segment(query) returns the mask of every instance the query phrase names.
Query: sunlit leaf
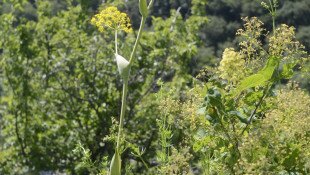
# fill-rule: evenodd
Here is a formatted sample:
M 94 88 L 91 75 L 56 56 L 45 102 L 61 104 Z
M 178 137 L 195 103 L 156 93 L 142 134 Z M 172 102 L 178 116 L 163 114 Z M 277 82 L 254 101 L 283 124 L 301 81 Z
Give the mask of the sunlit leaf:
M 237 96 L 238 95 L 243 91 L 250 88 L 259 86 L 263 86 L 272 78 L 274 71 L 278 65 L 278 58 L 274 57 L 270 57 L 267 62 L 266 66 L 261 70 L 257 73 L 248 77 L 241 81 L 239 85 L 236 89 L 232 94 L 233 96 Z

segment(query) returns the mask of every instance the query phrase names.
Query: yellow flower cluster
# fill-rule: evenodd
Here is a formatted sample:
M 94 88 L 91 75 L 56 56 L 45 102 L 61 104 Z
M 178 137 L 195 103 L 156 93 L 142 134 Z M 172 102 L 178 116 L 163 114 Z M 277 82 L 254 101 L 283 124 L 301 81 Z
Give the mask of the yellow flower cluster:
M 294 27 L 290 27 L 284 24 L 283 24 L 278 28 L 276 29 L 275 34 L 270 37 L 269 40 L 269 51 L 271 55 L 283 56 L 284 59 L 290 59 L 290 58 L 294 59 L 299 56 L 297 55 L 302 55 L 306 54 L 304 51 L 304 46 L 296 40 L 295 35 L 295 29 Z
M 91 20 L 91 24 L 97 26 L 100 32 L 104 32 L 106 28 L 109 28 L 115 30 L 122 30 L 128 33 L 132 32 L 132 30 L 130 20 L 126 13 L 123 13 L 119 11 L 116 7 L 108 7 L 100 12 L 100 13 L 95 15 Z
M 219 69 L 220 77 L 227 80 L 232 83 L 235 83 L 239 81 L 244 77 L 245 71 L 244 67 L 245 65 L 245 61 L 242 55 L 234 50 L 233 48 L 227 48 L 223 53 L 223 57 L 220 63 Z
M 242 40 L 239 44 L 241 49 L 240 52 L 244 55 L 246 56 L 246 65 L 252 69 L 256 70 L 260 69 L 260 68 L 262 64 L 264 55 L 264 51 L 260 48 L 262 48 L 261 36 L 262 37 L 266 31 L 263 27 L 263 22 L 258 19 L 257 17 L 253 17 L 251 18 L 246 17 L 242 19 L 245 22 L 244 27 L 244 29 L 239 29 L 236 34 L 241 37 Z

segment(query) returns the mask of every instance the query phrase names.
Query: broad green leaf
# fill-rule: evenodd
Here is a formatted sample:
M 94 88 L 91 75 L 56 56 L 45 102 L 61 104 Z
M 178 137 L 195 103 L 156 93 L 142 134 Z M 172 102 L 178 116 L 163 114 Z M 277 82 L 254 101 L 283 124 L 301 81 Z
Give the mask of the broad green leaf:
M 236 89 L 232 94 L 233 96 L 237 96 L 238 95 L 243 91 L 249 88 L 266 85 L 265 84 L 271 79 L 275 69 L 278 65 L 278 61 L 280 61 L 275 57 L 270 57 L 267 62 L 265 67 L 257 73 L 248 77 L 241 81 L 239 85 Z
M 109 175 L 121 175 L 121 159 L 120 155 L 118 151 L 118 149 L 116 149 L 110 165 L 110 170 Z

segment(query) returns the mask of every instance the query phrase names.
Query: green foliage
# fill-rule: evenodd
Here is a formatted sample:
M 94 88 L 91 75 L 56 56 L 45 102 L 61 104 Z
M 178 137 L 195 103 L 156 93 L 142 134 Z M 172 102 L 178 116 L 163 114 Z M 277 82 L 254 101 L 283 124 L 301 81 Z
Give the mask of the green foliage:
M 273 32 L 268 32 L 257 18 L 244 18 L 246 23 L 243 29 L 238 30 L 238 40 L 231 36 L 240 26 L 239 15 L 232 15 L 240 11 L 243 15 L 264 14 L 264 9 L 257 2 L 224 0 L 220 1 L 154 1 L 154 8 L 148 12 L 155 15 L 147 20 L 147 31 L 142 34 L 132 65 L 128 85 L 129 91 L 124 128 L 121 138 L 122 144 L 119 150 L 115 150 L 118 123 L 116 117 L 120 115 L 122 81 L 118 69 L 114 52 L 114 33 L 99 34 L 90 24 L 90 19 L 99 4 L 99 1 L 62 1 L 57 5 L 56 1 L 6 1 L 0 2 L 2 8 L 0 19 L 0 83 L 0 174 L 38 174 L 48 170 L 54 173 L 81 174 L 109 174 L 109 165 L 115 165 L 115 172 L 127 174 L 309 174 L 309 111 L 309 94 L 303 90 L 296 88 L 295 81 L 284 89 L 282 83 L 291 79 L 299 79 L 307 84 L 309 72 L 309 56 L 302 45 L 295 39 L 295 28 L 280 24 Z M 220 48 L 226 48 L 232 42 L 239 43 L 239 49 L 230 49 L 222 58 L 230 63 L 224 67 L 224 61 L 214 67 L 207 66 L 197 80 L 191 76 L 196 70 L 195 59 L 205 57 L 208 47 L 214 47 L 213 51 L 222 54 Z M 127 34 L 119 33 L 119 54 L 128 59 L 137 34 L 137 32 Z M 132 18 L 139 14 L 138 1 L 108 1 L 99 8 L 113 4 L 129 11 Z M 282 20 L 284 13 L 285 1 L 280 1 L 277 18 Z M 208 19 L 204 16 L 206 12 L 212 15 L 210 25 L 206 26 Z M 216 65 L 212 55 L 206 62 L 210 65 Z M 271 21 L 262 17 L 267 23 L 267 30 L 271 25 Z M 35 11 L 30 19 L 28 11 Z M 299 7 L 304 1 L 294 4 Z M 287 13 L 295 13 L 296 8 Z M 297 34 L 297 38 L 307 36 Z
M 243 145 L 241 147 L 244 157 L 241 163 L 244 168 L 244 173 L 265 173 L 269 174 L 273 172 L 283 173 L 308 174 L 309 172 L 309 158 L 308 154 L 309 150 L 309 146 L 306 145 L 309 143 L 309 124 L 308 126 L 309 118 L 309 94 L 294 87 L 290 90 L 287 88 L 277 92 L 277 97 L 272 99 L 268 99 L 275 107 L 266 114 L 266 119 L 260 124 L 261 130 L 253 131 L 249 136 L 245 138 Z
M 272 79 L 275 71 L 277 68 L 279 64 L 280 59 L 273 57 L 269 57 L 271 58 L 268 58 L 267 62 L 264 68 L 256 73 L 256 74 L 250 76 L 243 79 L 237 87 L 234 93 L 233 92 L 233 96 L 239 95 L 239 93 L 245 90 L 254 87 L 267 85 L 265 84 Z M 289 66 L 285 66 L 284 73 L 284 75 L 288 74 L 287 72 L 291 71 L 292 73 L 292 66 L 288 65 Z
M 81 159 L 80 159 L 79 163 L 76 164 L 74 168 L 78 175 L 79 174 L 83 174 L 88 173 L 92 175 L 104 175 L 108 174 L 108 160 L 107 162 L 108 157 L 106 156 L 101 159 L 100 160 L 101 163 L 96 162 L 92 161 L 90 149 L 85 149 L 81 143 L 77 143 L 79 144 L 75 146 L 77 147 L 72 151 L 76 154 L 81 155 Z
M 111 123 L 111 117 L 117 114 L 117 105 L 119 98 L 116 67 L 112 65 L 113 59 L 103 59 L 112 55 L 112 44 L 106 48 L 107 42 L 94 34 L 86 34 L 89 29 L 88 18 L 82 14 L 80 6 L 72 6 L 66 11 L 62 11 L 55 17 L 45 12 L 49 3 L 39 1 L 38 5 L 38 21 L 28 21 L 22 18 L 17 18 L 12 14 L 1 15 L 3 26 L 8 30 L 2 30 L 7 37 L 1 41 L 7 46 L 3 50 L 1 57 L 5 97 L 12 101 L 2 102 L 4 108 L 2 122 L 6 124 L 1 135 L 7 141 L 0 151 L 5 152 L 12 150 L 16 150 L 14 154 L 3 159 L 2 169 L 10 169 L 16 171 L 28 170 L 21 167 L 29 167 L 29 171 L 56 170 L 69 169 L 74 172 L 74 165 L 79 158 L 71 152 L 77 143 L 81 142 L 91 149 L 92 155 L 108 155 L 113 152 L 109 148 L 113 144 L 107 144 L 103 147 L 99 144 L 104 136 L 109 134 L 109 126 L 101 128 L 106 123 Z M 19 26 L 15 26 L 14 22 L 19 22 Z M 5 163 L 12 161 L 12 165 Z M 18 175 L 23 172 L 14 172 Z M 20 160 L 20 156 L 25 157 Z M 94 156 L 93 160 L 98 159 Z
M 52 3 L 46 1 L 39 1 L 35 4 L 37 8 L 37 20 L 32 21 L 13 13 L 9 13 L 1 15 L 1 46 L 6 46 L 1 53 L 1 71 L 3 86 L 1 101 L 1 142 L 1 152 L 0 172 L 6 174 L 38 173 L 42 171 L 55 171 L 81 174 L 86 173 L 99 173 L 92 167 L 100 167 L 101 157 L 108 156 L 110 161 L 114 153 L 115 132 L 111 129 L 115 126 L 112 121 L 112 117 L 118 116 L 121 83 L 114 60 L 112 38 L 110 34 L 100 35 L 94 32 L 89 23 L 90 17 L 83 13 L 81 7 L 68 3 L 66 10 L 61 10 L 56 14 L 50 12 Z M 134 62 L 132 72 L 138 72 L 137 77 L 130 77 L 130 88 L 133 94 L 128 97 L 129 105 L 128 109 L 131 122 L 126 125 L 126 140 L 139 145 L 156 140 L 158 137 L 149 137 L 157 126 L 150 124 L 155 121 L 157 113 L 151 108 L 139 111 L 138 101 L 142 100 L 149 94 L 158 78 L 162 77 L 166 81 L 172 78 L 176 72 L 178 76 L 187 75 L 190 60 L 196 49 L 199 42 L 197 32 L 200 25 L 205 24 L 205 17 L 194 17 L 187 21 L 183 20 L 178 12 L 172 17 L 165 20 L 159 17 L 154 20 L 154 29 L 142 35 L 142 42 L 138 48 L 138 53 L 143 59 L 138 58 L 138 62 Z M 72 152 L 80 141 L 89 152 L 88 161 L 95 163 L 91 166 L 80 166 L 83 155 Z M 119 40 L 127 40 L 126 44 L 121 44 L 122 55 L 129 56 L 128 46 L 133 44 L 134 34 L 120 36 Z M 147 149 L 146 155 L 149 164 L 150 157 L 154 157 L 154 147 Z M 131 156 L 129 152 L 124 152 L 122 159 L 128 162 Z M 138 171 L 141 161 L 139 157 L 138 165 L 134 167 L 134 171 Z M 139 124 L 145 120 L 145 116 L 149 117 L 149 122 Z M 194 25 L 197 21 L 201 22 L 198 26 Z M 184 79 L 182 85 L 188 83 Z M 168 47 L 174 48 L 169 52 Z M 108 137 L 113 139 L 103 140 Z M 189 31 L 192 35 L 186 35 Z
M 242 47 L 238 54 L 253 53 L 259 53 L 260 58 L 255 54 L 249 54 L 240 58 L 246 58 L 246 64 L 237 68 L 244 71 L 247 76 L 242 79 L 240 78 L 237 86 L 225 80 L 219 79 L 217 74 L 222 72 L 213 71 L 213 73 L 207 75 L 209 82 L 204 86 L 208 89 L 203 102 L 199 101 L 204 104 L 195 115 L 196 120 L 200 123 L 194 130 L 188 129 L 183 130 L 184 134 L 190 131 L 190 136 L 184 135 L 183 140 L 192 140 L 181 145 L 184 147 L 192 147 L 194 152 L 190 153 L 197 158 L 188 162 L 192 167 L 199 166 L 201 173 L 210 174 L 216 173 L 225 174 L 237 174 L 252 173 L 256 174 L 262 172 L 274 173 L 293 172 L 305 173 L 306 165 L 304 161 L 300 162 L 293 162 L 294 156 L 303 155 L 304 151 L 301 152 L 295 145 L 290 148 L 285 147 L 285 149 L 292 150 L 293 157 L 289 156 L 282 156 L 283 164 L 273 165 L 279 169 L 257 170 L 249 167 L 246 163 L 248 154 L 261 154 L 270 157 L 270 162 L 277 162 L 278 158 L 274 160 L 270 153 L 265 151 L 265 147 L 261 144 L 258 149 L 250 153 L 243 148 L 252 148 L 253 146 L 244 147 L 253 132 L 265 133 L 267 130 L 262 127 L 267 112 L 277 108 L 265 99 L 268 97 L 273 99 L 275 95 L 271 91 L 279 81 L 282 78 L 294 71 L 294 65 L 302 62 L 302 58 L 306 55 L 295 53 L 304 53 L 300 46 L 293 49 L 288 49 L 292 43 L 298 43 L 286 32 L 287 39 L 283 40 L 283 37 L 278 36 L 277 32 L 286 31 L 288 27 L 279 28 L 275 35 L 270 36 L 270 51 L 276 51 L 269 56 L 267 51 L 264 51 L 260 44 L 259 40 L 253 40 L 252 44 L 242 44 Z M 250 21 L 245 26 L 245 31 L 240 32 L 244 34 L 249 33 L 249 31 L 258 32 L 251 27 L 258 27 L 261 25 L 254 24 L 258 21 L 255 19 Z M 176 117 L 183 110 L 175 107 L 182 102 L 175 103 L 171 102 L 177 111 L 173 110 L 169 111 Z M 262 141 L 264 144 L 270 142 L 266 132 L 266 140 Z M 265 167 L 263 163 L 258 163 L 258 166 Z M 280 144 L 274 144 L 273 147 L 280 146 Z M 281 169 L 281 165 L 288 168 Z M 284 44 L 280 44 L 281 38 L 283 42 Z M 267 60 L 263 64 L 261 60 Z M 264 67 L 258 71 L 258 67 Z M 205 118 L 200 118 L 201 114 Z M 306 110 L 305 106 L 301 109 Z M 199 93 L 203 92 L 201 88 Z M 238 98 L 234 97 L 239 94 Z M 230 59 L 238 59 L 234 57 Z M 257 59 L 262 59 L 257 62 Z M 194 140 L 191 136 L 194 135 Z M 174 99 L 175 97 L 169 97 Z

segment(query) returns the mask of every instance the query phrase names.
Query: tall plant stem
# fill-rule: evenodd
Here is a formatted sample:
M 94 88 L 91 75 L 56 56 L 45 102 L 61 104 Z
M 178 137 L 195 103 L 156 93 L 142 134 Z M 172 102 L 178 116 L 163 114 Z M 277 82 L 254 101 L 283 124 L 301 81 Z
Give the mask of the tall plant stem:
M 270 89 L 272 85 L 270 85 L 268 84 L 265 89 L 263 93 L 263 94 L 259 100 L 260 101 L 256 104 L 255 108 L 251 114 L 249 119 L 245 127 L 240 134 L 240 136 L 242 136 L 248 127 L 251 123 L 258 109 L 262 104 L 264 99 L 267 95 L 270 90 Z
M 124 123 L 124 118 L 127 104 L 126 103 L 127 100 L 126 100 L 128 89 L 128 79 L 124 79 L 123 85 L 122 100 L 121 112 L 120 117 L 118 133 L 117 142 L 117 146 L 116 148 L 119 152 L 120 150 L 120 141 L 123 127 Z
M 117 145 L 116 149 L 119 151 L 120 146 L 121 138 L 124 122 L 124 118 L 127 104 L 126 105 L 126 100 L 128 89 L 128 83 L 130 72 L 130 70 L 127 76 L 128 77 L 123 77 L 123 86 L 122 101 L 121 112 L 120 117 L 118 134 L 117 141 Z M 130 57 L 129 65 L 129 69 L 131 68 L 135 52 L 136 52 L 137 46 L 141 37 L 142 31 L 144 27 L 146 19 L 143 17 L 142 18 L 136 41 L 131 54 Z M 115 40 L 116 46 L 115 44 L 116 54 L 117 52 L 117 32 L 116 30 L 115 36 Z
M 270 0 L 269 1 L 270 7 L 270 11 L 269 9 L 272 18 L 273 32 L 274 35 L 275 33 L 276 28 L 275 30 L 275 24 L 276 12 L 276 8 L 274 3 Z
M 275 36 L 275 29 L 276 31 L 275 26 L 275 14 L 272 14 L 273 26 L 273 33 Z
M 148 6 L 148 9 L 150 9 L 154 2 L 154 0 L 151 0 Z
M 134 47 L 130 56 L 130 58 L 129 62 L 130 66 L 132 65 L 134 58 L 133 60 L 136 50 L 137 50 L 137 46 L 140 40 L 142 33 L 142 31 L 145 25 L 146 19 L 147 18 L 142 17 L 139 30 L 138 33 L 138 35 L 134 45 Z
M 118 54 L 118 34 L 116 29 L 115 32 L 115 53 Z

